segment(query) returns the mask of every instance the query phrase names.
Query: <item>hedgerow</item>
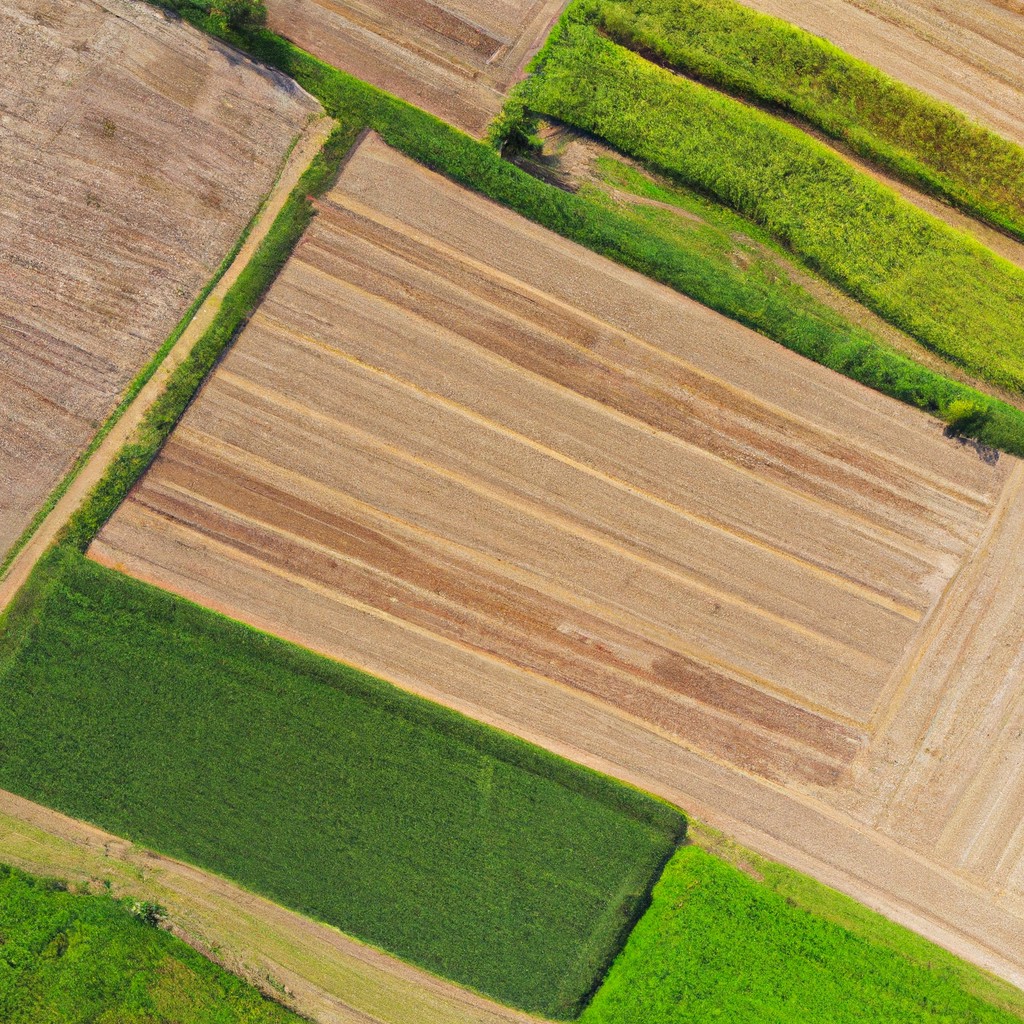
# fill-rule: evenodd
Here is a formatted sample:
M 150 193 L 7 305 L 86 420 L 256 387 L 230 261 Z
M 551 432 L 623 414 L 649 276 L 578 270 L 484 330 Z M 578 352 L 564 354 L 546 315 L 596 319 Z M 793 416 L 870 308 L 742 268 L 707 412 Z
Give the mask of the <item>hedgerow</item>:
M 686 824 L 680 812 L 642 793 L 359 672 L 264 634 L 101 566 L 66 548 L 51 555 L 24 624 L 0 638 L 0 787 L 232 879 L 297 910 L 509 1004 L 556 1017 L 573 1016 L 620 946 Z
M 710 1019 L 747 1024 L 1000 1024 L 1018 1023 L 1021 1017 L 967 991 L 956 959 L 891 924 L 892 942 L 870 937 L 805 909 L 736 868 L 694 846 L 677 851 L 654 890 L 652 902 L 581 1019 L 581 1024 L 679 1024 Z
M 595 10 L 595 22 L 616 41 L 651 55 L 680 71 L 733 92 L 791 112 L 923 190 L 941 196 L 967 212 L 1024 238 L 1024 149 L 972 121 L 961 112 L 898 81 L 826 41 L 780 19 L 753 10 L 734 0 L 601 0 Z
M 658 171 L 714 197 L 767 229 L 812 267 L 907 333 L 972 372 L 1008 389 L 1024 390 L 1024 272 L 896 195 L 803 132 L 767 114 L 666 71 L 604 37 L 589 23 L 593 4 L 575 5 L 552 34 L 523 92 L 529 108 L 595 134 Z
M 160 1020 L 180 1024 L 300 1024 L 300 1019 L 285 1008 L 264 998 L 257 990 L 211 962 L 176 937 L 153 926 L 160 917 L 154 905 L 119 902 L 109 895 L 74 891 L 58 880 L 35 878 L 0 863 L 0 1019 L 6 1024 L 154 1024 Z

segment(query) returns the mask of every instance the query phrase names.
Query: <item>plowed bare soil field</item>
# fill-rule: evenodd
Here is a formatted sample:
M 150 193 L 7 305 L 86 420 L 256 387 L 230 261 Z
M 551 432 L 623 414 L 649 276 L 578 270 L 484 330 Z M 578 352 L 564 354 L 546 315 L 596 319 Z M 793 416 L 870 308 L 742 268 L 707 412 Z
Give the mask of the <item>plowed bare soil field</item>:
M 443 3 L 426 0 L 267 0 L 269 23 L 272 29 L 329 63 L 426 110 L 478 137 L 500 110 L 506 94 L 569 0 L 447 0 Z
M 1019 143 L 1024 143 L 1024 6 L 1023 0 L 740 0 L 748 6 L 784 19 L 827 39 L 848 52 L 900 80 L 957 107 L 982 124 Z
M 802 359 L 697 304 L 574 245 L 413 164 L 369 135 L 349 161 L 316 219 L 246 331 L 211 378 L 146 476 L 93 544 L 93 558 L 382 676 L 673 799 L 734 833 L 744 842 L 819 876 L 1012 978 L 1024 979 L 1019 844 L 1000 847 L 1016 866 L 996 876 L 991 855 L 960 862 L 884 819 L 890 773 L 933 755 L 893 708 L 932 721 L 931 702 L 952 698 L 918 679 L 922 657 L 961 640 L 963 620 L 948 610 L 975 567 L 1004 549 L 995 534 L 1012 522 L 1022 467 L 944 437 L 940 423 Z M 976 784 L 964 778 L 959 812 L 968 816 L 992 796 L 984 781 L 998 763 L 979 764 Z M 1009 658 L 1004 671 L 1004 709 L 1021 709 L 1018 662 Z M 1019 755 L 1019 731 L 1001 731 L 1000 764 Z M 1020 618 L 999 619 L 993 645 L 1010 643 Z M 998 566 L 980 575 L 992 581 L 994 609 L 1007 585 Z M 969 769 L 970 732 L 949 755 Z M 999 796 L 1002 820 L 1012 819 L 1016 789 Z M 927 768 L 912 773 L 905 785 L 928 787 Z M 968 658 L 955 686 L 974 686 Z
M 125 388 L 167 336 L 230 249 L 273 182 L 288 147 L 318 104 L 294 85 L 146 5 L 115 0 L 9 0 L 0 8 L 0 325 L 0 559 L 118 401 Z

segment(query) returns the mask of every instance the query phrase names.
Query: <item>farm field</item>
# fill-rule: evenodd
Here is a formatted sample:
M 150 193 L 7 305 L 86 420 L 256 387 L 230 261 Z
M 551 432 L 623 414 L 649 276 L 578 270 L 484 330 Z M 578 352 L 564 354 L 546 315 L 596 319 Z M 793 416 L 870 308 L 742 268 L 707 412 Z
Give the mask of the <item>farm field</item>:
M 1010 1024 L 1021 1019 L 1018 1014 L 964 990 L 954 965 L 929 950 L 871 941 L 844 925 L 811 913 L 764 884 L 757 869 L 748 864 L 744 870 L 718 859 L 696 846 L 678 850 L 655 888 L 652 906 L 639 922 L 600 991 L 581 1017 L 581 1024 L 680 1024 L 701 1018 L 711 1006 L 722 1019 L 753 1024 L 851 1024 L 868 1021 L 933 1024 L 955 1020 L 967 1024 Z
M 178 939 L 141 918 L 146 909 L 133 902 L 119 903 L 102 891 L 71 891 L 58 879 L 37 878 L 0 863 L 0 933 L 5 951 L 0 969 L 0 1018 L 7 1024 L 85 1024 L 100 1021 L 140 1024 L 169 1020 L 177 1024 L 301 1024 L 298 1017 L 207 959 Z
M 504 102 L 504 97 L 531 55 L 538 49 L 567 0 L 448 0 L 444 3 L 421 0 L 268 0 L 269 27 L 327 62 L 409 102 L 474 135 L 481 136 Z
M 165 926 L 192 946 L 302 1016 L 326 1024 L 526 1024 L 537 1019 L 492 1002 L 343 935 L 335 929 L 288 910 L 225 879 L 162 855 L 0 790 L 0 861 L 39 876 L 66 879 L 71 887 L 110 892 L 116 899 L 158 903 L 165 911 Z
M 556 1018 L 572 1016 L 603 973 L 686 826 L 681 813 L 645 794 L 396 689 L 387 683 L 260 633 L 97 565 L 66 547 L 52 554 L 14 608 L 0 650 L 0 787 L 222 876 L 396 956 L 508 1004 Z
M 146 5 L 119 0 L 13 0 L 0 10 L 0 103 L 5 139 L 0 180 L 0 259 L 5 285 L 0 294 L 0 388 L 0 477 L 5 484 L 0 506 L 0 561 L 144 365 L 154 355 L 236 241 L 271 186 L 289 146 L 319 105 L 287 78 L 261 67 Z
M 1018 310 L 1024 291 L 1024 273 L 963 233 L 926 214 L 799 129 L 771 115 L 666 70 L 602 36 L 591 22 L 592 9 L 583 4 L 571 9 L 549 41 L 522 95 L 529 109 L 593 133 L 654 170 L 725 203 L 765 229 L 833 283 L 930 348 L 995 383 L 1019 391 L 1024 387 L 1024 328 Z
M 736 0 L 595 0 L 593 20 L 616 41 L 685 74 L 795 119 L 800 126 L 839 143 L 931 194 L 937 195 L 984 220 L 1024 239 L 1024 149 L 974 121 L 960 111 L 898 81 L 819 38 L 784 21 L 750 10 Z M 989 238 L 1000 239 L 999 230 L 989 230 Z M 930 206 L 942 212 L 945 204 L 932 202 Z M 765 53 L 773 54 L 770 63 L 762 60 Z
M 745 5 L 786 20 L 829 41 L 901 81 L 954 106 L 1009 139 L 1024 144 L 1024 126 L 1019 115 L 1024 99 L 1024 35 L 1020 32 L 1024 10 L 1018 0 L 741 0 Z
M 94 542 L 92 558 L 376 674 L 669 797 L 760 849 L 816 874 L 1010 978 L 1024 978 L 1022 895 L 1013 868 L 1004 877 L 900 840 L 860 798 L 859 784 L 910 665 L 933 642 L 933 623 L 951 620 L 944 609 L 1015 508 L 1022 467 L 943 436 L 939 423 L 834 375 L 644 278 L 615 266 L 422 169 L 369 136 L 360 144 L 284 272 L 147 474 Z M 981 775 L 964 804 L 979 809 L 993 796 Z M 910 757 L 934 756 L 910 740 Z

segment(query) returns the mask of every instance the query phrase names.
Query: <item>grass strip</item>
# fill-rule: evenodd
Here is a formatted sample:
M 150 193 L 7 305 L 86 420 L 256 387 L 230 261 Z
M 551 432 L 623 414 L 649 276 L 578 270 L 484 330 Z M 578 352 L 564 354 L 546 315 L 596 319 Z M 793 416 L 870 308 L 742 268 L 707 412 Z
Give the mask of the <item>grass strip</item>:
M 676 852 L 654 890 L 652 905 L 637 925 L 603 985 L 581 1018 L 581 1024 L 673 1024 L 708 1019 L 751 1024 L 1016 1024 L 1018 1014 L 972 992 L 964 983 L 965 966 L 943 951 L 893 924 L 879 920 L 888 942 L 809 911 L 754 877 L 697 847 L 688 846 Z M 878 917 L 860 907 L 862 917 Z
M 574 1017 L 648 901 L 649 889 L 686 828 L 681 813 L 647 795 L 357 671 L 266 635 L 101 566 L 66 548 L 49 555 L 27 623 L 0 639 L 0 787 L 231 878 L 257 892 L 506 1003 L 555 1017 Z
M 45 878 L 41 880 L 0 864 L 0 1019 L 7 1024 L 92 1024 L 99 1021 L 120 1024 L 155 1024 L 159 1021 L 173 1021 L 177 1024 L 299 1024 L 299 1018 L 152 923 L 156 908 L 115 900 L 110 895 L 68 891 L 66 884 Z
M 824 40 L 778 18 L 757 12 L 733 0 L 602 0 L 596 11 L 596 23 L 620 44 L 644 52 L 690 76 L 797 116 L 908 182 L 1024 240 L 1024 148 L 973 122 L 956 108 L 909 87 Z
M 539 57 L 523 95 L 531 109 L 593 133 L 653 168 L 730 206 L 769 231 L 810 266 L 895 325 L 935 351 L 1000 386 L 1024 391 L 1024 272 L 968 237 L 918 209 L 795 127 L 701 85 L 672 74 L 601 35 L 590 22 L 596 0 L 587 0 L 570 7 Z

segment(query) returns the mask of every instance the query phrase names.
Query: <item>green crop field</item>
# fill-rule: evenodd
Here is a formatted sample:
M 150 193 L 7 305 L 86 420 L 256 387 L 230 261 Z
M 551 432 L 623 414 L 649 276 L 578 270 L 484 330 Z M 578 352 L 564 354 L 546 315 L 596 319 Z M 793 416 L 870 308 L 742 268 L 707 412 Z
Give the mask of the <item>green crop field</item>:
M 122 903 L 107 895 L 68 891 L 63 883 L 35 878 L 0 864 L 0 1019 L 6 1024 L 297 1024 L 300 1018 L 264 997 L 255 989 L 211 962 L 180 940 L 146 922 L 148 908 Z
M 221 617 L 64 550 L 52 558 L 10 615 L 0 652 L 0 787 L 236 880 L 277 901 L 512 1005 L 560 1017 L 571 1016 L 604 972 L 685 826 L 681 814 L 659 801 L 358 672 Z
M 592 133 L 657 170 L 728 205 L 765 228 L 813 268 L 927 346 L 993 383 L 1024 391 L 1024 272 L 906 201 L 804 133 L 774 117 L 671 73 L 604 37 L 589 22 L 592 3 L 571 7 L 540 55 L 521 96 L 531 109 Z
M 985 985 L 985 977 L 975 970 L 965 983 L 963 967 L 954 957 L 886 921 L 846 926 L 803 908 L 797 901 L 699 848 L 686 847 L 678 851 L 655 888 L 652 905 L 634 929 L 625 948 L 581 1019 L 581 1024 L 673 1024 L 712 1020 L 743 1024 L 1017 1024 L 1019 1015 L 998 1005 L 1002 987 L 994 984 L 983 999 L 970 988 Z M 877 916 L 860 907 L 858 922 Z M 833 893 L 834 901 L 853 903 Z
M 947 199 L 964 210 L 1024 238 L 1024 149 L 975 123 L 957 110 L 897 81 L 820 38 L 779 19 L 755 11 L 733 0 L 600 0 L 595 20 L 615 41 L 644 52 L 682 72 L 738 94 L 793 113 L 915 185 Z

